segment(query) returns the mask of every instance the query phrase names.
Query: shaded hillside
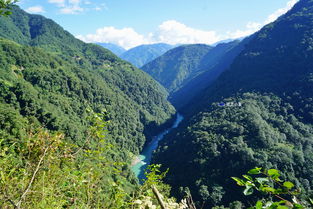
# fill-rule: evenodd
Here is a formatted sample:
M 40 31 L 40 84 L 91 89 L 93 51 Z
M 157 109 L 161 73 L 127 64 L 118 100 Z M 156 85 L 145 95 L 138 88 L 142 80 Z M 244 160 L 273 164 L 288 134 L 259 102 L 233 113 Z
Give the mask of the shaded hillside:
M 230 43 L 219 44 L 211 50 L 204 56 L 200 68 L 204 70 L 198 75 L 185 84 L 179 89 L 175 92 L 172 92 L 169 99 L 175 107 L 179 110 L 184 111 L 184 106 L 193 101 L 194 101 L 194 97 L 201 93 L 204 89 L 208 87 L 217 79 L 220 74 L 229 68 L 231 64 L 244 48 L 249 41 L 250 37 L 239 43 L 239 41 L 230 42 Z
M 229 177 L 234 176 L 239 176 L 254 166 L 271 167 L 280 169 L 287 174 L 281 177 L 291 179 L 305 194 L 304 199 L 312 195 L 313 158 L 312 154 L 313 146 L 313 130 L 312 126 L 313 118 L 313 78 L 313 0 L 300 0 L 293 9 L 273 23 L 266 26 L 260 31 L 255 34 L 245 48 L 235 60 L 228 71 L 224 72 L 212 86 L 208 88 L 199 96 L 187 106 L 186 112 L 190 115 L 186 122 L 177 131 L 166 138 L 159 149 L 155 158 L 155 162 L 162 163 L 165 168 L 170 167 L 170 172 L 167 180 L 174 188 L 174 193 L 178 196 L 184 187 L 188 187 L 200 206 L 204 201 L 206 208 L 210 208 L 214 205 L 226 205 L 238 199 L 249 207 L 249 198 L 241 196 L 240 189 L 235 190 L 235 184 Z
M 142 69 L 149 74 L 167 89 L 170 94 L 169 98 L 173 105 L 178 109 L 180 109 L 193 100 L 193 98 L 212 83 L 223 71 L 227 69 L 237 55 L 243 50 L 244 46 L 248 41 L 248 39 L 240 43 L 239 41 L 235 41 L 227 43 L 221 43 L 214 47 L 201 44 L 189 45 L 180 46 L 171 50 L 155 60 L 145 65 Z
M 159 44 L 142 45 L 132 48 L 120 55 L 121 58 L 131 63 L 135 66 L 139 68 L 140 68 L 147 63 L 155 59 L 174 47 L 174 46 L 162 43 L 157 43 Z
M 149 74 L 156 80 L 166 88 L 169 92 L 173 92 L 179 89 L 186 82 L 190 79 L 198 74 L 200 70 L 201 62 L 203 58 L 212 48 L 210 46 L 202 44 L 196 44 L 192 45 L 185 45 L 177 47 L 169 51 L 163 55 L 142 67 L 142 69 Z

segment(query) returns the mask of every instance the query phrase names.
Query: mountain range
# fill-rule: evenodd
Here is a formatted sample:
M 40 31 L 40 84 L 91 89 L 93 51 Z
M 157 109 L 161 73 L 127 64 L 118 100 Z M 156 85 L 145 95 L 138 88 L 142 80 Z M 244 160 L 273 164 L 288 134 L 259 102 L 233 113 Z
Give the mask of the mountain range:
M 171 45 L 163 43 L 151 44 L 146 44 L 137 46 L 127 50 L 115 44 L 109 43 L 95 43 L 111 51 L 122 59 L 127 61 L 139 68 L 160 56 L 169 50 L 175 47 Z
M 244 46 L 227 69 L 213 82 L 200 92 L 182 109 L 185 113 L 186 118 L 183 124 L 163 140 L 154 158 L 154 162 L 162 164 L 166 168 L 171 168 L 165 181 L 174 187 L 173 194 L 180 198 L 184 191 L 189 190 L 199 205 L 209 208 L 219 205 L 240 208 L 248 207 L 249 203 L 255 199 L 248 196 L 241 195 L 240 190 L 234 189 L 235 184 L 229 176 L 239 176 L 254 167 L 273 168 L 279 169 L 287 174 L 281 178 L 287 178 L 296 184 L 307 196 L 312 195 L 312 170 L 313 130 L 312 126 L 313 118 L 313 95 L 312 89 L 313 43 L 313 0 L 301 0 L 291 10 L 276 21 L 267 25 L 247 40 Z
M 29 14 L 13 5 L 12 14 L 0 19 L 0 205 L 6 208 L 127 208 L 133 207 L 156 208 L 159 202 L 177 208 L 193 200 L 197 208 L 231 209 L 248 208 L 257 201 L 273 201 L 278 195 L 271 189 L 272 199 L 260 192 L 247 197 L 230 177 L 239 177 L 252 168 L 277 169 L 281 171 L 278 181 L 289 180 L 300 194 L 297 198 L 284 190 L 279 192 L 285 192 L 278 201 L 291 195 L 292 200 L 309 208 L 309 200 L 313 195 L 313 20 L 313 0 L 300 0 L 290 11 L 254 34 L 242 40 L 233 40 L 211 46 L 203 44 L 182 45 L 177 47 L 165 44 L 142 45 L 126 51 L 111 44 L 87 44 L 77 39 L 52 20 L 39 15 Z M 141 186 L 131 170 L 131 165 L 136 164 L 139 153 L 162 131 L 163 138 L 153 156 L 153 164 L 146 173 L 147 180 Z M 168 130 L 177 112 L 184 115 L 184 121 L 175 129 Z M 279 202 L 289 207 L 292 202 Z M 269 187 L 273 184 L 268 181 L 265 187 Z M 251 176 L 243 176 L 250 182 Z
M 157 43 L 159 44 L 154 44 L 142 45 L 132 48 L 120 55 L 121 58 L 131 63 L 135 66 L 139 68 L 140 68 L 147 63 L 151 61 L 160 56 L 170 49 L 174 47 L 174 46 L 167 44 L 161 43 Z
M 233 41 L 226 43 L 220 43 L 214 47 L 202 44 L 186 45 L 177 47 L 171 50 L 142 67 L 142 69 L 150 75 L 167 89 L 169 93 L 169 99 L 178 110 L 182 109 L 185 105 L 192 101 L 194 96 L 210 85 L 223 71 L 227 69 L 234 59 L 243 49 L 249 38 L 243 41 Z

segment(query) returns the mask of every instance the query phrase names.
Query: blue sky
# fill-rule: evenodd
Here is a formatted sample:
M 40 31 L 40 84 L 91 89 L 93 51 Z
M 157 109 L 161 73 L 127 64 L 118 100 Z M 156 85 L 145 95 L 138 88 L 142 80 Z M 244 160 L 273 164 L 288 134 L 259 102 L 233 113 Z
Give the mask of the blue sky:
M 77 37 L 87 42 L 108 42 L 117 44 L 125 48 L 130 48 L 142 44 L 146 44 L 162 42 L 173 44 L 200 43 L 211 44 L 224 39 L 237 38 L 248 35 L 256 31 L 266 24 L 272 22 L 279 16 L 289 10 L 298 0 L 20 0 L 19 5 L 28 12 L 40 14 L 52 19 Z

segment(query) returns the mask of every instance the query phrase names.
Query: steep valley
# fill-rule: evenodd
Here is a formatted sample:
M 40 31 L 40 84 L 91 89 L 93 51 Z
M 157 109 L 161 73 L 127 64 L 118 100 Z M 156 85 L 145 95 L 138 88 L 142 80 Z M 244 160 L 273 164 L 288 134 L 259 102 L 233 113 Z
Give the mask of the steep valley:
M 173 209 L 198 208 L 229 209 L 252 208 L 312 208 L 313 200 L 313 0 L 300 0 L 290 11 L 246 38 L 219 43 L 211 46 L 206 44 L 184 44 L 177 46 L 162 43 L 141 45 L 127 51 L 120 46 L 106 42 L 94 44 L 84 42 L 76 38 L 51 19 L 41 15 L 29 14 L 16 5 L 12 5 L 12 13 L 5 16 L 0 12 L 0 208 L 114 208 L 118 209 L 135 208 L 162 208 Z M 252 176 L 256 175 L 257 183 L 253 183 Z M 243 181 L 236 179 L 231 177 L 244 177 Z

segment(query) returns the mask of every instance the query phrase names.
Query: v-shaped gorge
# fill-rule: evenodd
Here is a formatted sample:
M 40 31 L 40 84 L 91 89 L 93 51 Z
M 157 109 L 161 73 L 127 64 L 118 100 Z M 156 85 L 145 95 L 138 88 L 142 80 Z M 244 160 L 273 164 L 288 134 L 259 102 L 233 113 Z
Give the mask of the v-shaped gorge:
M 15 181 L 25 174 L 25 165 L 33 165 L 30 170 L 34 169 L 45 152 L 42 147 L 31 152 L 33 147 L 39 146 L 43 139 L 65 134 L 61 141 L 71 148 L 57 157 L 51 153 L 33 186 L 34 191 L 46 184 L 45 175 L 52 174 L 51 179 L 60 179 L 61 185 L 55 184 L 44 192 L 52 198 L 55 193 L 59 195 L 57 205 L 61 207 L 78 207 L 78 200 L 88 199 L 89 207 L 111 207 L 120 208 L 127 207 L 130 194 L 138 189 L 138 180 L 130 169 L 131 161 L 141 152 L 140 161 L 133 164 L 136 176 L 142 179 L 144 170 L 149 163 L 161 163 L 163 170 L 170 169 L 164 181 L 172 187 L 172 194 L 180 200 L 186 192 L 190 192 L 198 207 L 209 208 L 215 207 L 246 208 L 256 199 L 242 195 L 230 176 L 239 176 L 255 166 L 278 169 L 303 192 L 301 198 L 312 197 L 313 155 L 313 92 L 313 61 L 313 0 L 300 0 L 291 11 L 248 38 L 210 46 L 200 44 L 179 46 L 172 49 L 168 45 L 163 49 L 167 52 L 139 69 L 99 46 L 80 41 L 51 20 L 38 15 L 30 15 L 15 6 L 11 16 L 0 19 L 0 136 L 3 153 L 0 162 L 5 171 L 14 173 L 15 178 L 10 181 L 1 181 L 2 185 L 10 183 L 15 186 L 1 188 L 16 192 L 13 196 L 18 196 L 31 178 L 31 172 L 21 182 Z M 37 198 L 35 202 L 25 202 L 33 207 L 37 203 L 51 207 L 45 199 L 33 192 L 31 197 Z M 91 188 L 97 188 L 96 196 L 89 196 Z M 51 135 L 40 132 L 41 128 L 50 131 Z M 178 114 L 172 104 L 185 118 Z M 34 157 L 25 163 L 29 156 Z

